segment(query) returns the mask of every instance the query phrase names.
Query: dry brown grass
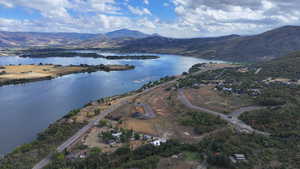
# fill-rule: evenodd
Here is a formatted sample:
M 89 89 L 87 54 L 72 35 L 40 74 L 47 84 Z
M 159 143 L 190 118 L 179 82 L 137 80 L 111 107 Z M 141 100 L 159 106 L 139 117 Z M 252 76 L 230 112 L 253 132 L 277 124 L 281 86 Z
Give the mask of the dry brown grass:
M 185 90 L 184 92 L 189 101 L 193 104 L 196 105 L 209 109 L 214 110 L 220 112 L 230 112 L 249 105 L 250 104 L 246 99 L 238 97 L 239 96 L 227 96 L 215 90 L 213 85 L 207 85 L 209 86 L 202 87 L 199 89 L 194 89 L 190 88 Z
M 123 121 L 123 123 L 118 127 L 121 127 L 127 129 L 132 129 L 134 131 L 147 134 L 154 135 L 158 135 L 158 131 L 154 128 L 156 128 L 155 126 L 157 123 L 158 122 L 154 119 L 144 120 L 140 120 L 131 118 L 127 118 L 127 119 Z
M 118 148 L 122 146 L 122 144 L 116 144 L 112 146 L 104 143 L 100 140 L 102 139 L 97 136 L 100 134 L 104 131 L 106 131 L 109 129 L 99 128 L 93 128 L 86 137 L 83 144 L 88 146 L 89 147 L 97 147 L 101 149 L 103 151 L 101 152 L 108 153 L 113 152 Z
M 86 69 L 81 67 L 76 66 L 72 67 L 71 66 L 65 67 L 59 67 L 52 65 L 17 65 L 13 66 L 5 66 L 5 69 L 0 70 L 6 72 L 6 74 L 0 75 L 0 78 L 3 80 L 8 79 L 6 80 L 19 79 L 36 79 L 48 77 L 55 77 L 59 75 L 60 74 L 68 74 Z

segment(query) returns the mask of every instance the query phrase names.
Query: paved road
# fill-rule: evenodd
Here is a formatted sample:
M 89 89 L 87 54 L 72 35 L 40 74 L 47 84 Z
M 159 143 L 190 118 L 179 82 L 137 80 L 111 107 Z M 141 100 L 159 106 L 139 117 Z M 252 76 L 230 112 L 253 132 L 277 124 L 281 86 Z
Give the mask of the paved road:
M 86 125 L 86 126 L 79 130 L 76 134 L 71 137 L 61 145 L 57 148 L 57 152 L 61 152 L 75 143 L 96 124 L 107 115 L 112 112 L 116 110 L 118 108 L 124 105 L 129 103 L 128 99 L 120 99 L 124 101 L 122 101 L 119 103 L 111 106 L 105 111 L 101 112 L 101 114 L 97 116 L 96 120 L 93 120 Z M 41 169 L 48 165 L 51 161 L 51 154 L 45 158 L 35 165 L 32 169 Z M 133 97 L 137 97 L 144 94 L 156 89 L 156 88 L 161 87 L 167 85 L 176 81 L 176 79 L 172 81 L 170 81 L 168 82 L 145 90 L 132 96 Z M 155 117 L 155 114 L 150 106 L 145 104 L 144 107 L 146 112 L 148 112 L 152 117 L 153 113 Z
M 271 135 L 270 134 L 265 132 L 259 131 L 254 129 L 250 126 L 246 124 L 242 121 L 237 118 L 238 117 L 224 115 L 224 114 L 214 111 L 201 107 L 193 105 L 186 97 L 184 94 L 184 93 L 183 89 L 179 89 L 178 92 L 178 98 L 183 104 L 189 108 L 197 110 L 208 113 L 213 115 L 218 116 L 222 119 L 230 123 L 235 126 L 235 127 L 241 131 L 249 133 L 254 133 L 261 134 L 267 136 Z M 240 109 L 239 111 L 233 112 L 233 114 L 238 115 L 246 111 L 252 110 L 248 108 L 246 109 Z
M 237 118 L 242 114 L 245 112 L 258 110 L 266 108 L 267 107 L 257 106 L 250 106 L 248 107 L 244 107 L 234 111 L 235 112 L 230 113 L 230 116 Z
M 135 106 L 142 106 L 144 109 L 145 113 L 145 117 L 148 118 L 155 118 L 156 116 L 155 112 L 154 111 L 149 104 L 141 103 L 136 103 Z
M 113 105 L 108 109 L 100 113 L 102 114 L 98 115 L 96 119 L 90 122 L 76 133 L 76 134 L 71 137 L 56 149 L 58 153 L 59 152 L 62 152 L 67 148 L 74 144 L 77 141 L 87 132 L 96 124 L 107 115 L 123 105 L 128 103 L 127 101 L 123 101 L 121 102 Z M 42 160 L 33 167 L 32 169 L 41 169 L 43 168 L 50 163 L 51 159 L 51 155 L 49 155 L 44 159 Z
M 61 152 L 75 143 L 87 132 L 97 123 L 107 115 L 123 105 L 127 104 L 130 102 L 129 101 L 124 99 L 124 101 L 123 101 L 118 104 L 113 105 L 108 109 L 100 114 L 96 119 L 90 122 L 86 126 L 79 130 L 76 134 L 71 137 L 56 149 L 58 150 L 56 151 Z M 142 92 L 138 93 L 131 97 L 137 97 L 151 91 L 156 89 L 160 87 L 162 87 L 175 82 L 179 79 L 185 78 L 187 76 L 182 76 L 173 80 L 154 87 L 147 89 Z M 51 154 L 45 158 L 35 165 L 32 169 L 41 169 L 43 168 L 51 162 Z M 144 107 L 146 112 L 147 112 L 151 115 L 155 114 L 152 109 L 149 105 L 145 105 Z M 188 102 L 190 101 L 187 101 L 187 99 L 182 98 L 182 101 L 186 100 L 187 102 L 186 102 L 189 106 L 193 107 L 194 106 Z M 201 71 L 191 74 L 193 75 L 203 72 Z M 219 115 L 218 113 L 215 115 Z M 199 108 L 194 107 L 197 109 Z M 209 111 L 211 110 L 206 110 Z

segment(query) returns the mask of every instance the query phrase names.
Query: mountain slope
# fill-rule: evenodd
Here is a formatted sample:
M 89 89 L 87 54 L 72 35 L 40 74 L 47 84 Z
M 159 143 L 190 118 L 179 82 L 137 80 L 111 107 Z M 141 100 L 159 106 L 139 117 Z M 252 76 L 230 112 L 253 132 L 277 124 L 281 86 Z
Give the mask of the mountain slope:
M 9 32 L 1 31 L 0 34 L 0 47 L 12 47 L 33 46 L 48 46 L 65 45 L 78 43 L 80 41 L 89 39 L 94 37 L 98 35 L 94 34 L 90 34 L 74 33 L 46 33 L 26 32 Z
M 142 33 L 143 32 L 133 30 L 125 29 L 121 29 L 119 30 L 118 30 L 106 33 L 105 35 L 110 38 L 114 39 L 119 38 L 145 38 L 149 36 L 150 36 L 150 35 Z
M 48 33 L 26 32 L 12 32 L 0 31 L 0 47 L 17 47 L 40 46 L 61 46 L 61 47 L 65 46 L 88 47 L 108 47 L 117 46 L 116 42 L 121 42 L 125 40 L 131 40 L 139 38 L 144 38 L 150 36 L 141 32 L 125 29 L 115 31 L 106 33 L 107 34 L 98 34 L 76 33 Z
M 260 34 L 251 36 L 240 36 L 234 35 L 215 38 L 205 38 L 183 39 L 175 39 L 159 37 L 151 37 L 123 42 L 122 45 L 124 50 L 133 51 L 154 52 L 169 53 L 174 53 L 193 56 L 210 59 L 219 59 L 233 61 L 259 61 L 268 60 L 282 56 L 294 51 L 300 50 L 300 26 L 286 26 Z

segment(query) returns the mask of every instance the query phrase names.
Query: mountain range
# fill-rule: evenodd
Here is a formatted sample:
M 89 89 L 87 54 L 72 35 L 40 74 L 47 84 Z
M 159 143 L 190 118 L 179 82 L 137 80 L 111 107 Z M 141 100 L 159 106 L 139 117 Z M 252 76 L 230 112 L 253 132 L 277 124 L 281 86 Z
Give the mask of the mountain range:
M 150 36 L 152 36 L 138 31 L 125 29 L 120 30 L 113 31 L 105 34 L 98 34 L 76 33 L 50 33 L 28 32 L 14 32 L 0 31 L 0 47 L 21 47 L 44 46 L 77 46 L 77 45 L 81 46 L 90 45 L 91 47 L 95 46 L 102 47 L 103 43 L 109 43 L 113 44 L 114 41 L 128 40 L 131 39 L 145 38 Z
M 261 61 L 268 60 L 282 56 L 283 56 L 291 52 L 300 50 L 300 26 L 285 26 L 280 28 L 272 30 L 256 35 L 246 36 L 232 35 L 220 37 L 206 38 L 179 39 L 175 39 L 162 37 L 150 37 L 128 41 L 124 41 L 121 45 L 125 51 L 146 52 L 169 53 L 186 55 L 209 59 L 219 59 L 231 61 Z
M 0 32 L 0 47 L 21 47 L 44 46 L 69 47 L 109 48 L 113 48 L 125 52 L 146 52 L 161 53 L 178 54 L 191 56 L 208 59 L 219 59 L 231 61 L 247 61 L 254 62 L 268 60 L 282 56 L 294 51 L 300 50 L 300 26 L 286 26 L 268 31 L 260 34 L 248 36 L 232 35 L 217 37 L 180 39 L 164 37 L 156 34 L 152 35 L 147 34 L 137 31 L 125 29 L 118 30 L 104 34 L 92 34 L 70 33 L 46 33 L 24 32 Z

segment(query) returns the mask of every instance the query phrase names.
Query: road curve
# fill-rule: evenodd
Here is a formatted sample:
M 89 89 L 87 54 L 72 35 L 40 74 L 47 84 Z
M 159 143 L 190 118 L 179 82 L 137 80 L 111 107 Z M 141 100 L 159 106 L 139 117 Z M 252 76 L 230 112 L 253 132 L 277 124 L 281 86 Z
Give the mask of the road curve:
M 182 89 L 178 89 L 178 97 L 179 101 L 187 107 L 191 109 L 193 109 L 208 113 L 219 117 L 224 120 L 233 125 L 238 129 L 245 132 L 252 133 L 263 134 L 261 135 L 269 136 L 270 134 L 265 132 L 259 131 L 246 124 L 242 121 L 237 118 L 240 114 L 246 111 L 259 109 L 256 107 L 249 108 L 243 109 L 239 109 L 241 110 L 231 113 L 235 115 L 236 116 L 228 116 L 218 112 L 214 111 L 201 107 L 193 105 L 186 97 L 184 94 L 184 90 Z
M 59 152 L 63 152 L 62 151 L 70 146 L 80 139 L 87 131 L 92 128 L 94 124 L 98 122 L 102 119 L 107 115 L 123 105 L 128 104 L 128 100 L 124 99 L 124 101 L 123 101 L 118 104 L 112 105 L 110 108 L 105 111 L 101 112 L 101 114 L 97 116 L 96 120 L 89 122 L 86 126 L 81 129 L 74 135 L 57 148 L 58 153 Z M 177 81 L 177 80 L 185 78 L 188 75 L 183 75 L 183 76 L 175 78 L 175 79 L 156 86 L 146 89 L 145 90 L 134 95 L 133 96 L 133 97 L 137 97 L 143 94 L 147 93 L 160 87 L 168 85 Z M 196 106 L 194 106 L 186 99 L 184 95 L 182 95 L 180 100 L 184 103 L 186 103 L 188 107 L 206 112 L 211 112 L 209 113 L 219 116 L 217 115 L 222 115 L 222 114 L 208 110 L 208 109 L 201 108 Z M 46 166 L 51 162 L 51 154 L 48 155 L 48 156 L 35 165 L 32 169 L 42 169 Z M 149 110 L 149 106 L 150 105 L 146 106 L 147 111 L 151 112 L 151 106 Z M 202 72 L 203 71 L 199 71 L 192 74 L 193 75 L 195 75 Z M 153 114 L 155 115 L 154 111 Z

